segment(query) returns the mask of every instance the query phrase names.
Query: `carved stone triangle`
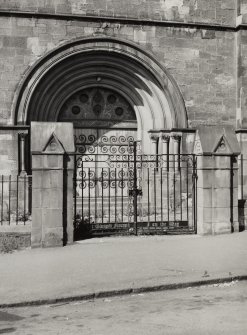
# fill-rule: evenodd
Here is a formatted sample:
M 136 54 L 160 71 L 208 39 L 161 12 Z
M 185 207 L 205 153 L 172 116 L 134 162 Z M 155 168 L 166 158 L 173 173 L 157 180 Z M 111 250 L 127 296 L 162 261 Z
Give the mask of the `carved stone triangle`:
M 229 146 L 228 142 L 223 134 L 220 139 L 217 143 L 213 151 L 215 153 L 224 153 L 228 154 L 232 153 L 231 147 Z
M 62 144 L 57 137 L 55 133 L 52 133 L 52 134 L 45 146 L 43 150 L 44 153 L 64 153 L 65 151 L 65 150 Z
M 194 144 L 194 148 L 193 152 L 196 154 L 202 154 L 203 152 L 203 151 L 200 138 L 197 133 L 196 136 Z

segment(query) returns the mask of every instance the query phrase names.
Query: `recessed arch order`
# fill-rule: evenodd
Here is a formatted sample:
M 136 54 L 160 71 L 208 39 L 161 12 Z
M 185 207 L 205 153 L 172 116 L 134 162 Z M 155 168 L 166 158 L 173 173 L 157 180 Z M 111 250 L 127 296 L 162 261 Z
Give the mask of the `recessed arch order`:
M 86 87 L 100 86 L 114 90 L 124 96 L 133 107 L 135 112 L 139 131 L 179 128 L 187 128 L 187 115 L 185 105 L 179 89 L 174 80 L 165 68 L 156 60 L 154 56 L 137 45 L 128 41 L 105 37 L 94 37 L 74 40 L 60 46 L 47 54 L 35 63 L 25 76 L 19 86 L 14 99 L 13 108 L 14 124 L 28 124 L 32 121 L 57 121 L 60 108 L 66 99 L 75 92 Z

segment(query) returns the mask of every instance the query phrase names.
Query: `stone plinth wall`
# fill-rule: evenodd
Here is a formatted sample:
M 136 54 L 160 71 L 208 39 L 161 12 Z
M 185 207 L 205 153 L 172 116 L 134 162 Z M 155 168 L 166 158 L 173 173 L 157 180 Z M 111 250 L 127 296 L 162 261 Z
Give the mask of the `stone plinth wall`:
M 33 217 L 32 236 L 32 247 L 41 246 L 55 246 L 53 245 L 62 246 L 63 244 L 63 200 L 63 155 L 57 156 L 42 155 L 44 156 L 33 156 L 33 175 L 32 198 Z
M 31 243 L 31 232 L 17 232 L 11 231 L 13 232 L 0 232 L 0 252 L 6 253 L 10 252 L 14 250 L 26 248 L 30 247 Z
M 0 0 L 0 9 L 5 10 L 21 11 L 54 14 L 70 14 L 86 16 L 102 16 L 130 18 L 141 19 L 139 20 L 147 19 L 167 21 L 188 22 L 216 23 L 220 25 L 228 25 L 235 24 L 235 20 L 237 9 L 237 0 L 186 0 L 163 0 L 159 1 L 155 0 L 126 0 L 122 1 L 114 0 L 53 0 L 49 1 L 23 0 Z
M 197 174 L 198 176 L 197 193 L 198 233 L 203 235 L 224 233 L 228 233 L 239 230 L 238 215 L 238 202 L 237 198 L 238 188 L 238 175 L 237 160 L 231 161 L 231 156 L 198 156 Z

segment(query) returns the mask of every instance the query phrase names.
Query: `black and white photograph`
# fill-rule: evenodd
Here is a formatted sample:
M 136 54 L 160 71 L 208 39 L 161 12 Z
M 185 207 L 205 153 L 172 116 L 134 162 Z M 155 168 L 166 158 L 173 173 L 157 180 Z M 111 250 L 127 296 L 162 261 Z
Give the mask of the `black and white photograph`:
M 0 334 L 33 335 L 247 335 L 247 20 L 247 0 L 0 0 Z

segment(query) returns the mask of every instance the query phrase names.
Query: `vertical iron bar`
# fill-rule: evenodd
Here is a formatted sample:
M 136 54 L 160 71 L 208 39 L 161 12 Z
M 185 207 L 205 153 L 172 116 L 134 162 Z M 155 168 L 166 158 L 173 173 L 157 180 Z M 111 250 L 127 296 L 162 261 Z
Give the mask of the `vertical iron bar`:
M 87 178 L 86 173 L 86 169 L 84 174 L 83 158 L 81 155 L 82 162 L 81 160 L 81 166 L 82 178 L 81 182 L 82 182 L 81 200 L 81 212 L 82 222 L 84 222 L 84 175 L 85 177 L 85 185 L 86 187 L 86 182 Z
M 155 217 L 155 225 L 156 223 L 156 215 L 157 217 L 156 208 L 157 205 L 156 200 L 157 200 L 156 197 L 156 167 L 154 170 L 154 203 Z
M 26 218 L 26 174 L 24 177 L 24 216 L 23 221 L 25 226 Z
M 19 203 L 18 205 L 19 199 L 19 177 L 17 174 L 17 190 L 16 205 L 16 225 L 18 225 L 18 215 L 19 215 L 18 211 L 18 207 Z
M 148 188 L 148 227 L 150 224 L 150 184 L 149 186 L 150 182 L 150 175 L 149 168 L 147 169 L 148 175 L 148 182 L 147 180 Z
M 110 206 L 111 190 L 111 178 L 110 174 L 111 174 L 110 168 L 108 168 L 109 175 L 108 176 L 108 185 L 109 189 L 108 193 L 109 197 L 108 206 L 109 222 L 110 223 L 111 223 L 110 210 Z
M 89 223 L 91 226 L 91 200 L 90 198 L 91 194 L 90 189 L 91 175 L 90 177 L 91 171 L 89 167 L 88 170 L 88 192 L 89 200 L 88 198 L 89 213 Z
M 163 178 L 162 173 L 163 169 L 162 167 L 160 168 L 161 174 L 161 222 L 163 226 Z
M 183 210 L 182 206 L 183 208 L 182 201 L 182 172 L 181 172 L 182 170 L 179 164 L 179 170 L 180 186 L 180 220 L 182 221 L 183 214 L 182 213 L 182 208 Z M 179 163 L 180 165 L 180 162 Z
M 1 194 L 1 226 L 3 223 L 3 196 L 4 198 L 3 187 L 4 177 L 2 174 L 1 183 L 2 181 Z
M 9 224 L 10 226 L 10 219 L 11 205 L 11 174 L 9 177 L 9 206 L 8 210 L 9 210 L 8 214 L 8 218 Z
M 102 186 L 101 195 L 102 196 L 101 203 L 102 208 L 101 210 L 102 220 L 102 224 L 104 224 L 104 216 L 103 218 L 104 214 L 104 205 L 103 201 L 104 197 L 104 191 L 103 187 L 104 183 L 104 169 L 102 168 L 101 174 L 102 176 L 101 181 L 102 179 L 102 184 L 101 188 Z
M 233 167 L 234 157 L 232 154 L 230 157 L 230 215 L 231 231 L 233 234 L 234 230 L 234 225 L 233 208 L 233 190 L 234 192 L 233 183 Z
M 121 195 L 121 199 L 122 205 L 121 203 L 122 207 L 122 223 L 124 221 L 123 216 L 123 204 L 124 206 L 123 200 L 124 194 L 123 196 L 124 184 L 124 177 L 123 172 L 124 174 L 123 169 L 122 167 L 122 182 Z
M 115 179 L 115 227 L 117 223 L 117 172 L 115 167 L 115 177 L 114 175 Z
M 97 166 L 95 166 L 94 182 L 94 194 L 95 198 L 94 205 L 95 209 L 94 207 L 95 213 L 95 224 L 97 224 L 97 194 L 98 196 L 97 187 L 97 176 L 98 172 L 97 174 L 98 170 L 97 172 Z
M 136 159 L 136 146 L 137 144 L 135 140 L 134 142 L 134 180 L 133 187 L 134 197 L 133 201 L 134 211 L 134 224 L 135 234 L 136 236 L 138 232 L 137 229 L 137 182 Z
M 169 186 L 170 188 L 169 181 L 169 163 L 168 163 L 167 169 L 167 214 L 168 228 L 169 228 L 170 212 L 169 205 L 170 207 L 170 200 L 169 202 L 170 193 Z M 168 155 L 168 157 L 171 156 L 169 155 Z M 169 158 L 168 159 L 168 161 L 169 162 Z
M 30 216 L 32 213 L 32 176 L 28 176 L 28 212 Z
M 196 235 L 197 233 L 197 182 L 196 165 L 196 158 L 194 154 L 193 157 L 193 168 L 192 177 L 193 183 L 192 181 L 193 187 L 193 200 L 192 204 L 193 208 L 193 222 L 195 233 Z
M 189 198 L 188 200 L 189 192 L 189 185 L 188 187 L 189 181 L 189 163 L 187 159 L 186 174 L 186 194 L 187 192 L 186 198 L 187 200 L 186 204 L 187 208 L 187 219 L 189 225 Z
M 176 179 L 175 163 L 175 154 L 174 156 L 174 164 L 173 179 L 173 201 L 174 217 L 174 225 L 175 227 L 176 217 L 176 197 L 175 199 L 176 195 L 176 182 L 175 177 Z
M 74 159 L 74 181 L 73 179 L 74 187 L 74 224 L 76 223 L 76 219 L 77 203 L 77 196 L 76 192 L 77 180 L 76 181 L 77 173 L 77 157 L 75 154 Z M 83 183 L 82 184 L 83 186 Z
M 243 163 L 244 159 L 243 154 L 241 154 L 240 158 L 241 162 L 240 160 L 241 168 L 241 199 L 243 199 L 244 191 L 244 176 L 243 168 L 244 164 L 243 166 L 244 161 Z

